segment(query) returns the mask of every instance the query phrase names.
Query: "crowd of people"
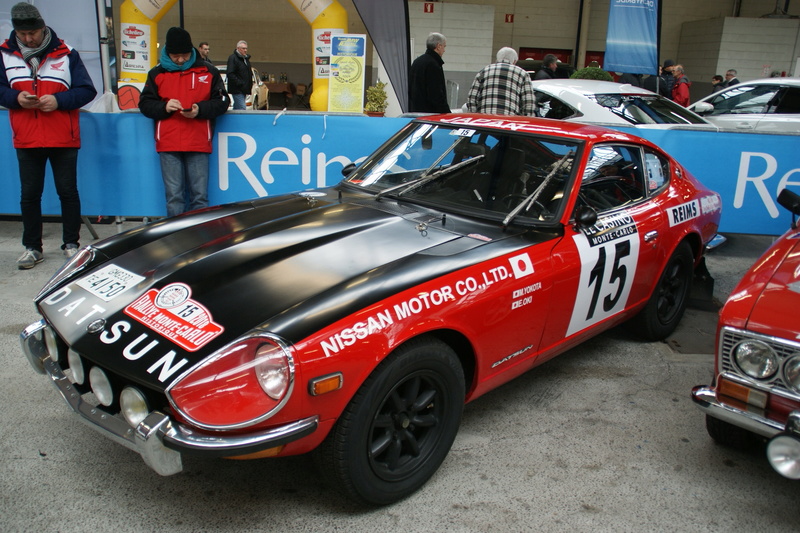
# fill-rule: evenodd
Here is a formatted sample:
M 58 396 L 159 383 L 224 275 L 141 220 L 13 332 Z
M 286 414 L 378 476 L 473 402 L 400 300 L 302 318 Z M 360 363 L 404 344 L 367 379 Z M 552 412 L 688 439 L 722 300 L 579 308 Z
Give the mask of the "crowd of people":
M 516 65 L 518 57 L 515 49 L 504 47 L 497 52 L 496 62 L 485 67 L 477 73 L 469 90 L 465 107 L 469 112 L 515 115 L 535 115 L 535 102 L 528 72 Z M 439 33 L 432 33 L 427 37 L 425 53 L 415 59 L 411 66 L 409 80 L 409 112 L 451 113 L 447 98 L 447 92 L 442 57 L 446 48 L 446 37 Z M 689 105 L 691 100 L 690 91 L 692 84 L 682 65 L 668 58 L 658 69 L 658 74 L 646 76 L 636 73 L 619 73 L 618 82 L 644 88 L 668 98 L 685 107 Z M 533 76 L 533 81 L 557 78 L 558 60 L 554 54 L 546 54 L 540 67 Z M 739 83 L 736 69 L 729 69 L 724 76 L 716 75 L 712 80 L 713 92 Z M 590 66 L 600 67 L 595 61 Z
M 22 244 L 26 250 L 17 261 L 18 269 L 31 269 L 44 260 L 41 200 L 44 189 L 46 167 L 49 162 L 61 208 L 63 255 L 69 258 L 76 254 L 80 245 L 81 207 L 77 181 L 78 152 L 81 145 L 79 110 L 94 99 L 97 92 L 78 51 L 57 36 L 54 29 L 46 25 L 37 7 L 20 1 L 11 8 L 12 33 L 0 46 L 0 105 L 8 109 L 19 170 L 21 215 L 23 227 Z M 211 64 L 207 41 L 195 49 L 188 32 L 177 26 L 167 31 L 165 45 L 160 49 L 159 63 L 149 71 L 139 104 L 142 114 L 154 120 L 155 148 L 160 160 L 168 216 L 207 206 L 209 164 L 215 119 L 228 110 L 230 93 L 233 97 L 235 109 L 245 109 L 245 95 L 250 93 L 252 80 L 246 42 L 240 41 L 228 61 L 228 86 L 227 90 L 218 69 Z
M 17 260 L 18 269 L 30 269 L 43 260 L 41 200 L 44 188 L 46 166 L 49 161 L 61 206 L 63 254 L 71 258 L 79 248 L 81 214 L 77 180 L 77 160 L 80 144 L 78 110 L 93 100 L 97 92 L 78 52 L 60 38 L 45 22 L 35 6 L 21 1 L 11 8 L 12 33 L 0 47 L 0 105 L 8 109 L 19 167 L 24 254 Z M 227 111 L 231 98 L 235 109 L 246 109 L 246 97 L 251 91 L 253 81 L 247 41 L 239 41 L 227 62 L 227 89 L 218 69 L 211 64 L 209 42 L 201 42 L 196 49 L 187 30 L 172 26 L 160 51 L 159 63 L 149 71 L 139 104 L 142 114 L 155 122 L 155 149 L 159 156 L 168 216 L 207 206 L 209 164 L 215 119 Z M 517 65 L 517 51 L 505 46 L 496 53 L 496 61 L 477 72 L 468 94 L 466 107 L 469 112 L 534 116 L 535 100 L 528 72 Z M 426 40 L 426 51 L 412 62 L 409 74 L 409 112 L 450 113 L 443 67 L 447 39 L 440 33 L 431 33 Z M 691 83 L 682 66 L 667 59 L 656 76 L 623 78 L 627 82 L 637 84 L 688 106 Z M 555 55 L 547 54 L 534 80 L 556 78 L 558 61 Z M 717 89 L 739 83 L 733 68 L 714 81 Z

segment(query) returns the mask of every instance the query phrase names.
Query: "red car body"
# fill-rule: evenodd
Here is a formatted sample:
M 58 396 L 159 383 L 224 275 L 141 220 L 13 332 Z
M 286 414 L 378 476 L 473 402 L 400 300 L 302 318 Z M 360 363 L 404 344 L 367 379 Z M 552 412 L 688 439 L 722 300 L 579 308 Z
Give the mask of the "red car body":
M 791 228 L 778 239 L 754 264 L 735 287 L 720 313 L 717 334 L 717 351 L 713 386 L 695 386 L 692 394 L 695 404 L 705 413 L 709 434 L 720 443 L 739 448 L 751 448 L 764 438 L 770 439 L 767 451 L 768 460 L 779 473 L 792 479 L 800 479 L 800 327 L 797 316 L 800 305 L 800 231 L 793 222 Z M 800 197 L 785 188 L 779 196 L 779 202 L 796 216 L 800 213 Z
M 246 458 L 319 452 L 324 473 L 354 499 L 384 505 L 412 493 L 430 477 L 446 456 L 456 434 L 463 405 L 591 337 L 631 318 L 641 320 L 641 335 L 652 340 L 669 334 L 682 316 L 694 269 L 703 263 L 704 248 L 716 233 L 721 212 L 719 195 L 707 189 L 657 146 L 636 136 L 592 126 L 540 119 L 478 115 L 444 115 L 417 119 L 402 129 L 336 187 L 215 207 L 148 225 L 82 250 L 36 298 L 43 319 L 22 332 L 22 347 L 35 369 L 50 375 L 67 403 L 95 429 L 141 454 L 153 469 L 164 475 L 180 472 L 182 453 Z M 107 404 L 89 404 L 89 388 Z M 132 422 L 122 420 L 121 414 L 143 411 Z

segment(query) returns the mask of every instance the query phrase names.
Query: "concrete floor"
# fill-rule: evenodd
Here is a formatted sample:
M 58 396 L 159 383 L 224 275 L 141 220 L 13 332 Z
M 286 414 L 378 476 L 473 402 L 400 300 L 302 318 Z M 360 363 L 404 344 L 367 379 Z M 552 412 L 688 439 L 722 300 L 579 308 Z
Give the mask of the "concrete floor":
M 34 373 L 19 349 L 18 333 L 38 316 L 30 300 L 62 262 L 58 224 L 46 224 L 46 261 L 31 271 L 18 271 L 14 264 L 21 251 L 19 221 L 0 222 L 0 382 L 0 529 L 4 531 L 66 532 L 331 531 L 363 532 L 388 531 L 460 532 L 599 531 L 785 532 L 800 529 L 800 485 L 774 473 L 762 453 L 742 453 L 716 446 L 705 432 L 703 416 L 690 401 L 691 386 L 711 380 L 711 353 L 678 353 L 667 343 L 635 343 L 623 330 L 610 331 L 468 405 L 453 450 L 433 479 L 416 494 L 388 508 L 360 509 L 323 485 L 307 457 L 251 462 L 185 459 L 186 472 L 163 479 L 146 467 L 138 455 L 94 434 L 74 418 L 44 377 Z M 708 268 L 716 280 L 714 296 L 723 301 L 741 275 L 768 246 L 770 238 L 735 235 L 708 259 Z M 678 335 L 710 335 L 707 311 L 691 310 Z M 115 225 L 94 226 L 102 236 L 115 233 Z M 92 241 L 85 229 L 83 245 Z

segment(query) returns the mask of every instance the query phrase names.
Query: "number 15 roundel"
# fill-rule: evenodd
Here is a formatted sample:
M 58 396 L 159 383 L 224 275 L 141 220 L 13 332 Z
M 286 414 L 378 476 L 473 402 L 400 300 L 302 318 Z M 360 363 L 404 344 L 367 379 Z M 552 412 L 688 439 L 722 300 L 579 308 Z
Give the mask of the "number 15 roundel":
M 633 217 L 622 216 L 600 221 L 593 227 L 574 236 L 574 240 L 580 256 L 581 270 L 578 290 L 567 334 L 571 335 L 623 310 L 626 306 L 636 272 L 639 253 L 639 235 Z

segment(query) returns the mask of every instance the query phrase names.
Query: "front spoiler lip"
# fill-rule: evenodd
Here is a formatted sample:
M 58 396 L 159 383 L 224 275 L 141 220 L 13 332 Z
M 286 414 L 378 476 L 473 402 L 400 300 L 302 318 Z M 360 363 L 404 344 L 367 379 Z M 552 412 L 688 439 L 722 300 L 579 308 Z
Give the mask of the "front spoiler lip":
M 43 319 L 26 328 L 19 336 L 24 353 L 36 371 L 48 375 L 56 388 L 69 406 L 81 421 L 108 438 L 141 455 L 147 465 L 162 476 L 173 475 L 182 471 L 182 453 L 202 455 L 208 457 L 225 457 L 246 455 L 286 444 L 311 434 L 317 429 L 320 418 L 316 415 L 278 427 L 254 433 L 222 436 L 198 433 L 188 427 L 178 424 L 165 414 L 154 410 L 134 429 L 124 420 L 105 412 L 83 400 L 58 363 L 49 358 L 41 333 L 47 325 Z
M 723 421 L 742 428 L 753 433 L 770 438 L 786 430 L 782 424 L 756 413 L 737 408 L 721 402 L 717 399 L 716 391 L 712 387 L 700 385 L 692 388 L 692 398 L 696 406 L 706 414 Z

